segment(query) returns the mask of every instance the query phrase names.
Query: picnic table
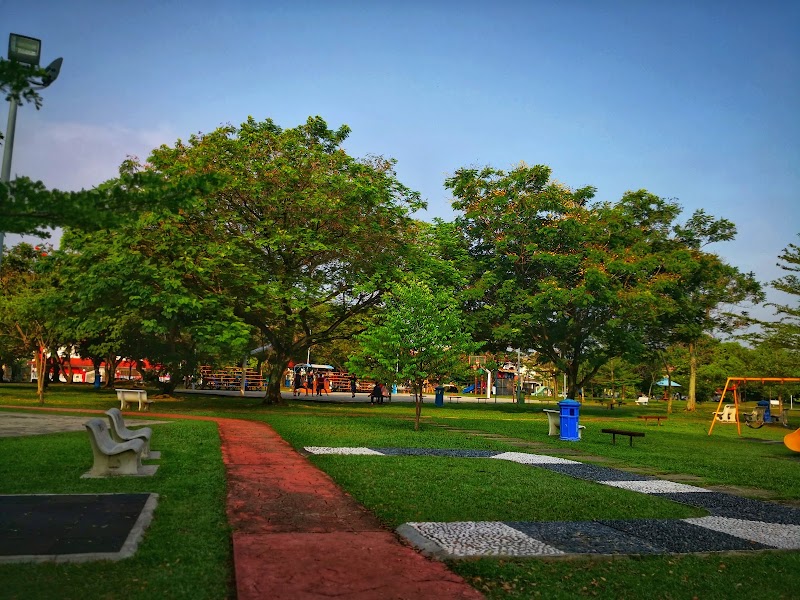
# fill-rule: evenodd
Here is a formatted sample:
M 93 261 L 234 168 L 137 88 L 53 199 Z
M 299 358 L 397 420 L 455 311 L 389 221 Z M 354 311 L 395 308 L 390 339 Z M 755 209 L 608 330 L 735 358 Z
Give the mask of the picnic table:
M 655 419 L 657 421 L 657 425 L 661 425 L 660 421 L 662 420 L 666 420 L 668 416 L 660 415 L 639 415 L 638 418 L 641 419 L 645 420 L 646 425 L 649 420 L 653 420 Z
M 625 403 L 622 401 L 615 400 L 611 400 L 609 401 L 601 401 L 601 405 L 602 405 L 609 409 L 613 409 L 615 405 L 619 406 Z

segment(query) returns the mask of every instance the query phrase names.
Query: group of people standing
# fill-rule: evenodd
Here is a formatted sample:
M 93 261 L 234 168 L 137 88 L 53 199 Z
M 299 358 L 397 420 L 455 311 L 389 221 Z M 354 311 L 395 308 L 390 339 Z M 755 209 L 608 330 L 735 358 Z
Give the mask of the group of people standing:
M 327 383 L 327 379 L 324 372 L 320 372 L 315 374 L 313 370 L 309 369 L 304 375 L 301 371 L 295 371 L 293 383 L 293 397 L 301 396 L 301 390 L 305 389 L 305 395 L 308 396 L 310 391 L 312 395 L 321 396 L 323 392 L 327 395 L 329 395 Z

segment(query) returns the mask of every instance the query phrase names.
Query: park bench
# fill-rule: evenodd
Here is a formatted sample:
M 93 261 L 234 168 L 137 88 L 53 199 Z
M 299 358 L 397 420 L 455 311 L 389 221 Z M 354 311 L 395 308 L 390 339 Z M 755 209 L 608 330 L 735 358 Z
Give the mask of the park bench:
M 105 414 L 109 417 L 110 427 L 110 435 L 115 442 L 119 443 L 135 439 L 142 439 L 144 442 L 142 453 L 142 459 L 155 459 L 160 458 L 160 452 L 150 450 L 150 442 L 153 430 L 149 427 L 143 427 L 133 430 L 126 427 L 121 411 L 116 408 L 110 408 Z
M 649 397 L 647 396 L 641 396 L 635 400 L 636 405 L 640 405 L 647 406 L 649 403 Z
M 452 402 L 454 398 L 455 400 L 456 398 L 457 403 L 460 403 L 460 399 L 463 397 L 459 395 L 450 395 L 448 396 L 449 402 Z
M 107 423 L 99 418 L 94 418 L 84 424 L 89 434 L 94 459 L 92 468 L 86 476 L 95 477 L 103 477 L 113 475 L 140 475 L 142 452 L 145 442 L 139 438 L 118 443 L 112 440 Z
M 153 400 L 148 400 L 146 390 L 136 389 L 116 389 L 117 398 L 120 402 L 120 410 L 124 410 L 128 409 L 130 404 L 134 402 L 138 402 L 138 411 L 148 411 Z
M 662 420 L 666 420 L 668 416 L 660 415 L 641 415 L 637 418 L 645 420 L 646 425 L 649 420 L 656 420 L 658 425 L 662 424 L 659 422 Z
M 715 415 L 716 420 L 725 423 L 736 423 L 736 409 L 735 405 L 730 404 L 726 404 L 723 409 L 723 411 L 717 411 L 713 412 L 714 417 Z
M 601 432 L 604 433 L 612 434 L 612 442 L 615 446 L 615 441 L 616 435 L 624 435 L 629 436 L 630 446 L 632 446 L 632 441 L 633 437 L 644 437 L 645 433 L 641 432 L 637 432 L 615 429 L 602 429 Z
M 543 412 L 547 415 L 549 428 L 548 432 L 548 436 L 560 436 L 560 411 L 549 409 L 543 409 Z M 582 438 L 582 429 L 586 429 L 584 425 L 578 425 L 578 435 L 579 439 Z

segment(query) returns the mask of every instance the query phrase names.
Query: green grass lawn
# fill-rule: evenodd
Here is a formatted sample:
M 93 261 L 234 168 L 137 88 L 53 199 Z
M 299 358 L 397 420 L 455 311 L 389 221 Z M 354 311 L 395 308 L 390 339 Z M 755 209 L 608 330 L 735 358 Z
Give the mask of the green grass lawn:
M 155 515 L 137 552 L 132 558 L 115 562 L 106 561 L 77 564 L 0 564 L 0 597 L 25 599 L 42 598 L 73 598 L 77 599 L 114 598 L 148 599 L 157 598 L 222 598 L 231 597 L 232 563 L 225 505 L 226 486 L 217 430 L 215 423 L 188 421 L 153 426 L 153 448 L 162 452 L 161 466 L 153 478 L 80 479 L 93 463 L 86 433 L 74 432 L 16 438 L 0 438 L 0 494 L 58 493 L 62 494 L 155 492 L 160 495 Z
M 468 404 L 424 405 L 422 431 L 413 431 L 413 405 L 405 403 L 380 406 L 319 404 L 300 400 L 283 407 L 269 407 L 252 398 L 177 395 L 176 399 L 158 399 L 154 411 L 169 413 L 186 413 L 245 418 L 269 422 L 293 447 L 314 446 L 417 447 L 519 451 L 507 438 L 536 444 L 535 453 L 580 452 L 576 460 L 629 469 L 747 495 L 796 503 L 800 495 L 800 458 L 779 442 L 789 430 L 771 425 L 755 431 L 743 426 L 740 438 L 734 426 L 718 424 L 708 437 L 712 406 L 703 404 L 695 414 L 684 413 L 682 403 L 675 403 L 675 412 L 659 427 L 636 418 L 639 414 L 665 414 L 666 405 L 624 406 L 611 411 L 591 404 L 582 407 L 581 424 L 585 425 L 582 442 L 565 442 L 547 436 L 546 405 Z M 79 480 L 92 461 L 84 433 L 69 433 L 18 439 L 0 439 L 0 493 L 152 491 L 162 494 L 155 518 L 136 556 L 118 563 L 92 563 L 85 565 L 0 565 L 1 597 L 116 597 L 223 598 L 231 596 L 230 540 L 224 513 L 224 473 L 214 424 L 181 421 L 155 427 L 154 448 L 164 452 L 159 473 L 152 479 Z M 409 521 L 504 520 L 580 520 L 604 518 L 679 518 L 701 514 L 697 510 L 658 498 L 578 480 L 547 471 L 492 459 L 415 457 L 313 456 L 309 458 L 390 527 Z M 449 565 L 490 598 L 644 598 L 795 598 L 800 587 L 800 551 L 668 556 L 553 559 L 488 559 L 453 561 Z M 118 405 L 113 392 L 63 385 L 50 388 L 45 406 L 104 409 Z M 0 385 L 0 404 L 36 406 L 33 386 Z M 630 447 L 625 437 L 613 446 L 609 435 L 599 433 L 606 426 L 646 432 Z M 125 580 L 124 594 L 109 582 Z M 789 418 L 800 427 L 799 414 Z

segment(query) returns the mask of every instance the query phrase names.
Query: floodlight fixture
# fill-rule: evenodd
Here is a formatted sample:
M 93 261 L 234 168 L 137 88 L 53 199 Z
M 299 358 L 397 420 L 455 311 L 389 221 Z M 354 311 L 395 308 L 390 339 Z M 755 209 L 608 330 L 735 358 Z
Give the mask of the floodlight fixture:
M 12 33 L 9 37 L 9 41 L 8 58 L 14 61 L 38 67 L 41 53 L 41 40 L 39 39 Z
M 47 87 L 56 80 L 60 72 L 61 66 L 63 62 L 63 58 L 59 57 L 53 61 L 46 67 L 45 72 L 42 78 L 42 87 Z

